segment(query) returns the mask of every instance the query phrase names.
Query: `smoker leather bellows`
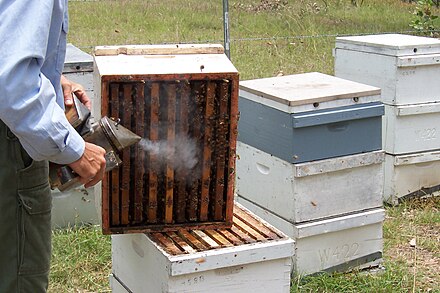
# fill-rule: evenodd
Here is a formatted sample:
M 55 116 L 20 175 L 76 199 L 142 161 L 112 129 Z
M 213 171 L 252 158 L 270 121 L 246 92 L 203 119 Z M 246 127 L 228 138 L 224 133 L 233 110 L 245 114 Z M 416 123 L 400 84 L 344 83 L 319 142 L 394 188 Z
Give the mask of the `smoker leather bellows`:
M 182 228 L 219 228 L 232 226 L 233 193 L 238 111 L 238 72 L 224 54 L 222 45 L 163 45 L 159 46 L 119 46 L 95 48 L 95 88 L 101 96 L 101 116 L 120 117 L 123 125 L 144 139 L 140 143 L 122 152 L 122 168 L 113 171 L 104 178 L 102 188 L 102 227 L 105 234 L 174 230 Z

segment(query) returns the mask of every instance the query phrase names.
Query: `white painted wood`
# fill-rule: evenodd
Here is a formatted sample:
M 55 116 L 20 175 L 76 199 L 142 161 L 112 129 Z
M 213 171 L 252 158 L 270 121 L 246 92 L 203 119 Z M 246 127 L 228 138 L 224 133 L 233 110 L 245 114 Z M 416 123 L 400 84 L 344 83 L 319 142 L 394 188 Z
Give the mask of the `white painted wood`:
M 375 95 L 349 98 L 317 103 L 313 103 L 295 106 L 291 106 L 266 98 L 262 96 L 247 92 L 244 90 L 239 90 L 239 96 L 273 108 L 287 113 L 298 113 L 326 109 L 338 107 L 349 106 L 374 102 L 380 101 L 381 99 L 380 95 Z
M 428 103 L 424 104 L 418 104 L 399 106 L 385 105 L 385 115 L 382 120 L 383 122 L 383 140 L 383 148 L 387 153 L 396 155 L 420 152 L 424 152 L 432 150 L 440 149 L 440 103 Z
M 383 249 L 382 228 L 385 212 L 382 208 L 352 214 L 346 216 L 300 224 L 296 224 L 286 221 L 269 211 L 239 196 L 238 195 L 237 201 L 259 216 L 279 229 L 295 240 L 295 255 L 293 258 L 293 265 L 294 273 L 304 275 L 316 273 L 324 270 L 333 271 L 344 271 L 355 268 L 360 269 L 370 267 L 375 267 L 381 263 L 381 258 L 369 261 L 366 257 L 373 254 L 382 253 Z M 345 264 L 355 261 L 359 259 L 359 263 L 345 266 Z
M 400 105 L 435 102 L 440 101 L 440 84 L 437 79 L 440 74 L 440 41 L 436 39 L 401 35 L 380 35 L 378 36 L 368 36 L 337 38 L 334 52 L 335 58 L 335 76 L 367 84 L 381 88 L 383 103 L 391 105 Z
M 381 151 L 341 157 L 299 164 L 292 164 L 271 155 L 241 142 L 237 142 L 236 181 L 236 194 L 270 211 L 289 222 L 296 223 L 330 217 L 382 206 L 383 176 L 382 166 L 385 154 Z
M 431 188 L 440 185 L 440 154 L 439 150 L 434 152 L 428 152 L 406 155 L 400 155 L 396 156 L 387 154 L 385 158 L 384 171 L 384 200 L 391 204 L 398 204 L 399 199 L 425 188 Z
M 317 161 L 295 164 L 295 172 L 294 176 L 298 178 L 332 172 L 340 171 L 346 169 L 356 168 L 357 167 L 383 163 L 385 153 L 382 151 L 376 151 L 368 153 L 368 155 L 362 154 L 358 154 L 352 155 L 348 157 L 339 157 Z
M 180 256 L 171 256 L 166 253 L 144 234 L 112 235 L 112 273 L 118 277 L 132 292 L 216 292 L 286 292 L 290 291 L 291 258 L 294 252 L 293 240 L 287 239 L 272 242 L 218 249 Z
M 94 187 L 86 189 L 82 188 L 77 188 L 69 191 L 63 192 L 56 190 L 52 190 L 52 215 L 51 220 L 53 229 L 80 226 L 84 224 L 98 224 L 100 216 L 97 212 L 95 205 L 95 198 Z
M 113 274 L 110 274 L 109 279 L 111 291 L 113 293 L 130 293 L 132 292 L 127 291 L 121 283 L 117 280 Z
M 406 57 L 406 56 L 397 58 L 397 67 L 411 67 L 420 66 L 433 65 L 440 64 L 440 54 L 428 54 L 430 55 L 413 56 L 410 58 Z
M 433 38 L 423 37 L 401 34 L 380 34 L 376 35 L 352 36 L 336 38 L 336 48 L 340 48 L 384 55 L 397 56 L 417 55 L 424 54 L 440 53 L 440 40 Z
M 127 55 L 121 54 L 113 56 L 95 56 L 95 61 L 99 69 L 99 73 L 103 76 L 115 76 L 152 75 L 203 74 L 232 73 L 236 74 L 237 70 L 232 64 L 225 54 L 212 54 L 158 55 Z
M 240 83 L 240 90 L 241 90 L 284 105 L 291 106 L 312 105 L 310 104 L 332 101 L 342 99 L 351 99 L 355 98 L 380 95 L 380 89 L 374 87 L 316 72 L 276 77 L 242 81 Z

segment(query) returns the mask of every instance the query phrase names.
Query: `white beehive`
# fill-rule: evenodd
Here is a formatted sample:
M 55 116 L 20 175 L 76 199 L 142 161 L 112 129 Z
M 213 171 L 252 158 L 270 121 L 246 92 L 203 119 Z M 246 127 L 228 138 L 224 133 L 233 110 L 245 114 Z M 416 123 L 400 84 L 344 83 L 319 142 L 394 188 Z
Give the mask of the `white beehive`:
M 250 213 L 241 207 L 234 206 L 234 224 L 231 229 L 198 230 L 142 234 L 112 235 L 112 289 L 116 292 L 154 293 L 159 292 L 167 293 L 200 292 L 220 293 L 227 292 L 237 293 L 248 292 L 256 293 L 277 292 L 290 292 L 290 279 L 292 256 L 294 252 L 294 242 L 281 232 Z
M 405 154 L 440 149 L 440 134 L 438 130 L 440 123 L 440 103 L 427 103 L 423 104 L 414 104 L 394 106 L 385 105 L 385 115 L 383 118 L 383 148 L 387 153 L 396 155 L 401 154 Z
M 397 34 L 381 34 L 364 36 L 342 37 L 336 38 L 336 47 L 334 52 L 335 60 L 335 76 L 379 87 L 382 91 L 382 99 L 385 104 L 397 105 L 436 102 L 440 101 L 440 83 L 437 79 L 440 75 L 440 40 L 431 38 Z
M 435 151 L 433 152 L 426 152 L 413 154 L 401 155 L 396 156 L 387 154 L 385 158 L 384 179 L 384 200 L 391 204 L 398 204 L 399 199 L 408 196 L 417 196 L 430 194 L 440 189 L 440 151 Z
M 236 194 L 266 209 L 290 222 L 295 223 L 325 218 L 382 206 L 383 171 L 382 166 L 384 159 L 384 151 L 378 151 L 298 164 L 292 164 L 241 142 L 237 142 L 236 182 Z
M 251 211 L 279 229 L 295 240 L 295 254 L 293 257 L 293 272 L 300 275 L 306 275 L 324 271 L 328 272 L 341 271 L 345 271 L 353 269 L 361 269 L 378 266 L 382 261 L 383 242 L 382 229 L 385 212 L 383 209 L 379 208 L 324 220 L 295 224 L 284 220 L 271 212 L 252 203 L 238 196 L 238 202 L 242 204 Z

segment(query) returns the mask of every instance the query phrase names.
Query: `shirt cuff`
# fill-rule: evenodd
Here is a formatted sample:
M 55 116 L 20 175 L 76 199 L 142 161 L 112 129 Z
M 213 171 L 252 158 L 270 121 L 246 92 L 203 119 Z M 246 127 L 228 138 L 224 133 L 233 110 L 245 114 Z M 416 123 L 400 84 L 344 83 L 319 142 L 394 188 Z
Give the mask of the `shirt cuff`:
M 75 131 L 73 127 L 69 125 L 70 128 L 68 133 L 64 139 L 65 143 L 65 147 L 56 154 L 48 158 L 48 160 L 55 163 L 64 165 L 69 164 L 76 161 L 81 158 L 84 153 L 85 147 L 85 142 L 83 138 Z

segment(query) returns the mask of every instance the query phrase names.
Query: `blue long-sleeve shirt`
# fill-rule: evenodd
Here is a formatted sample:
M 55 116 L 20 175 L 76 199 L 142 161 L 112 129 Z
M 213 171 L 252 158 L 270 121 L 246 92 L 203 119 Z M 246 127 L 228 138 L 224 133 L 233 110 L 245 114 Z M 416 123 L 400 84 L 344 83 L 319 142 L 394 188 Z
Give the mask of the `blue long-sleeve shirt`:
M 0 118 L 18 138 L 25 149 L 34 160 L 47 160 L 61 164 L 68 164 L 80 158 L 84 151 L 85 142 L 68 122 L 64 113 L 64 101 L 60 81 L 65 56 L 66 36 L 68 29 L 67 4 L 68 0 L 0 0 Z

